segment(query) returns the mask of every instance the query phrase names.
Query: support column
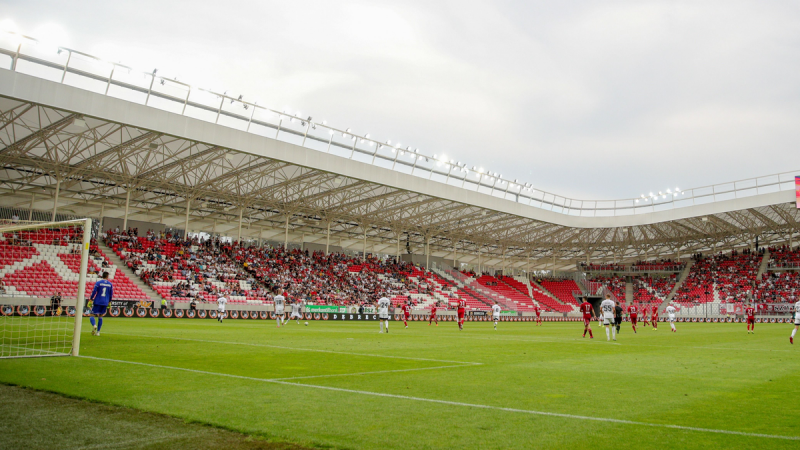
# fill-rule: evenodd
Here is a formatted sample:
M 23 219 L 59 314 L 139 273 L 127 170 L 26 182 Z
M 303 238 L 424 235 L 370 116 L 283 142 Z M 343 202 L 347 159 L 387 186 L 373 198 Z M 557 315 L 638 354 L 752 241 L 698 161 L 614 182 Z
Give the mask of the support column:
M 457 263 L 457 246 L 456 242 L 454 242 L 453 253 L 454 254 L 453 259 L 453 265 L 454 269 L 458 270 Z
M 35 196 L 36 198 L 35 192 L 32 193 L 31 201 L 30 205 L 29 216 L 28 220 L 31 221 L 32 221 L 32 217 L 34 208 Z
M 400 241 L 402 234 L 402 232 L 401 232 L 397 234 L 396 251 L 396 261 L 399 265 L 401 259 L 400 256 Z
M 366 227 L 364 230 L 363 245 L 363 249 L 362 256 L 365 260 L 366 259 L 367 251 L 367 236 Z
M 289 215 L 287 214 L 285 222 L 285 235 L 284 250 L 288 251 L 288 233 L 289 219 Z
M 502 270 L 502 276 L 505 276 L 506 272 L 506 249 L 504 246 L 502 256 L 503 257 Z
M 102 203 L 101 206 L 100 214 L 99 215 L 99 220 L 100 232 L 102 233 L 103 231 L 102 226 L 103 228 L 104 217 L 105 203 Z
M 58 203 L 60 191 L 60 178 L 57 178 L 57 182 L 55 194 L 51 221 L 55 222 L 56 218 Z
M 482 273 L 482 256 L 480 248 L 478 250 L 478 269 L 477 273 L 479 278 Z
M 186 206 L 185 217 L 184 236 L 184 240 L 188 240 L 189 238 L 188 233 L 189 235 L 189 225 L 190 207 L 191 199 L 187 197 Z
M 330 235 L 330 228 L 331 224 L 330 221 L 328 221 L 327 226 L 326 245 L 325 253 L 327 257 L 328 254 L 329 255 Z
M 127 190 L 126 197 L 125 210 L 123 224 L 123 230 L 125 230 L 126 231 L 128 227 L 127 226 L 129 210 L 130 192 L 130 190 Z
M 426 270 L 431 270 L 429 269 L 430 265 L 430 237 L 426 237 Z
M 237 240 L 241 245 L 241 236 L 242 226 L 243 212 L 243 208 L 240 208 L 239 215 L 238 229 Z

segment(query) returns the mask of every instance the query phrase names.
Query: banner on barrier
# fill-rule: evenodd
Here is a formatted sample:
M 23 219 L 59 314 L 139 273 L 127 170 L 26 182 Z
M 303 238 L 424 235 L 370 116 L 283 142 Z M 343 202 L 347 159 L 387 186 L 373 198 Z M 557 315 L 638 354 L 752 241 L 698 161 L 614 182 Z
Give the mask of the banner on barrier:
M 342 306 L 326 305 L 305 305 L 306 311 L 313 313 L 346 313 L 346 307 Z
M 333 314 L 328 314 L 328 319 L 336 321 L 336 320 L 343 321 L 378 321 L 378 314 L 369 314 L 347 313 L 341 314 L 335 313 Z M 389 315 L 391 321 L 396 320 L 394 315 Z

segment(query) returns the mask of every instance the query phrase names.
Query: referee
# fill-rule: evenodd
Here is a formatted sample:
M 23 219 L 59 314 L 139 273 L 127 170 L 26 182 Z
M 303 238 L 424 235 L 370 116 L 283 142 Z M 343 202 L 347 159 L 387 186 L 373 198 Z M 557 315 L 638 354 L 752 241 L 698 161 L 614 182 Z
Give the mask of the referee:
M 616 331 L 618 335 L 620 332 L 621 325 L 622 321 L 622 314 L 623 310 L 621 306 L 619 305 L 619 301 L 615 301 L 615 310 L 614 308 L 615 315 L 615 321 Z

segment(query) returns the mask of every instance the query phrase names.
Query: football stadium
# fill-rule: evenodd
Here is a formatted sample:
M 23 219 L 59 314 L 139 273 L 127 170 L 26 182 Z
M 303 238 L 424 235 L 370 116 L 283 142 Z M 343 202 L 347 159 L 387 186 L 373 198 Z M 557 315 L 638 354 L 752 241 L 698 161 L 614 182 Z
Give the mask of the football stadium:
M 201 88 L 152 67 L 144 70 L 5 27 L 0 34 L 0 373 L 0 448 L 173 448 L 293 449 L 316 448 L 796 448 L 800 445 L 800 414 L 793 402 L 800 394 L 800 349 L 794 342 L 800 319 L 800 160 L 783 161 L 782 172 L 695 187 L 675 186 L 620 199 L 581 200 L 457 159 L 459 151 L 427 151 L 281 108 L 268 108 L 244 94 Z

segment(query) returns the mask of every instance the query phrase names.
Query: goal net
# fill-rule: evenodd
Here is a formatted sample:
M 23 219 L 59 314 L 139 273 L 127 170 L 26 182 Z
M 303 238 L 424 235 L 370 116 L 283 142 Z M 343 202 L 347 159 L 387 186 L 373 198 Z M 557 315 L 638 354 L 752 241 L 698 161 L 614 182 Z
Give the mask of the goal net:
M 102 268 L 90 261 L 91 218 L 60 222 L 38 223 L 26 223 L 17 221 L 0 221 L 0 358 L 78 355 L 80 344 L 80 333 L 87 286 L 87 278 L 94 280 Z

